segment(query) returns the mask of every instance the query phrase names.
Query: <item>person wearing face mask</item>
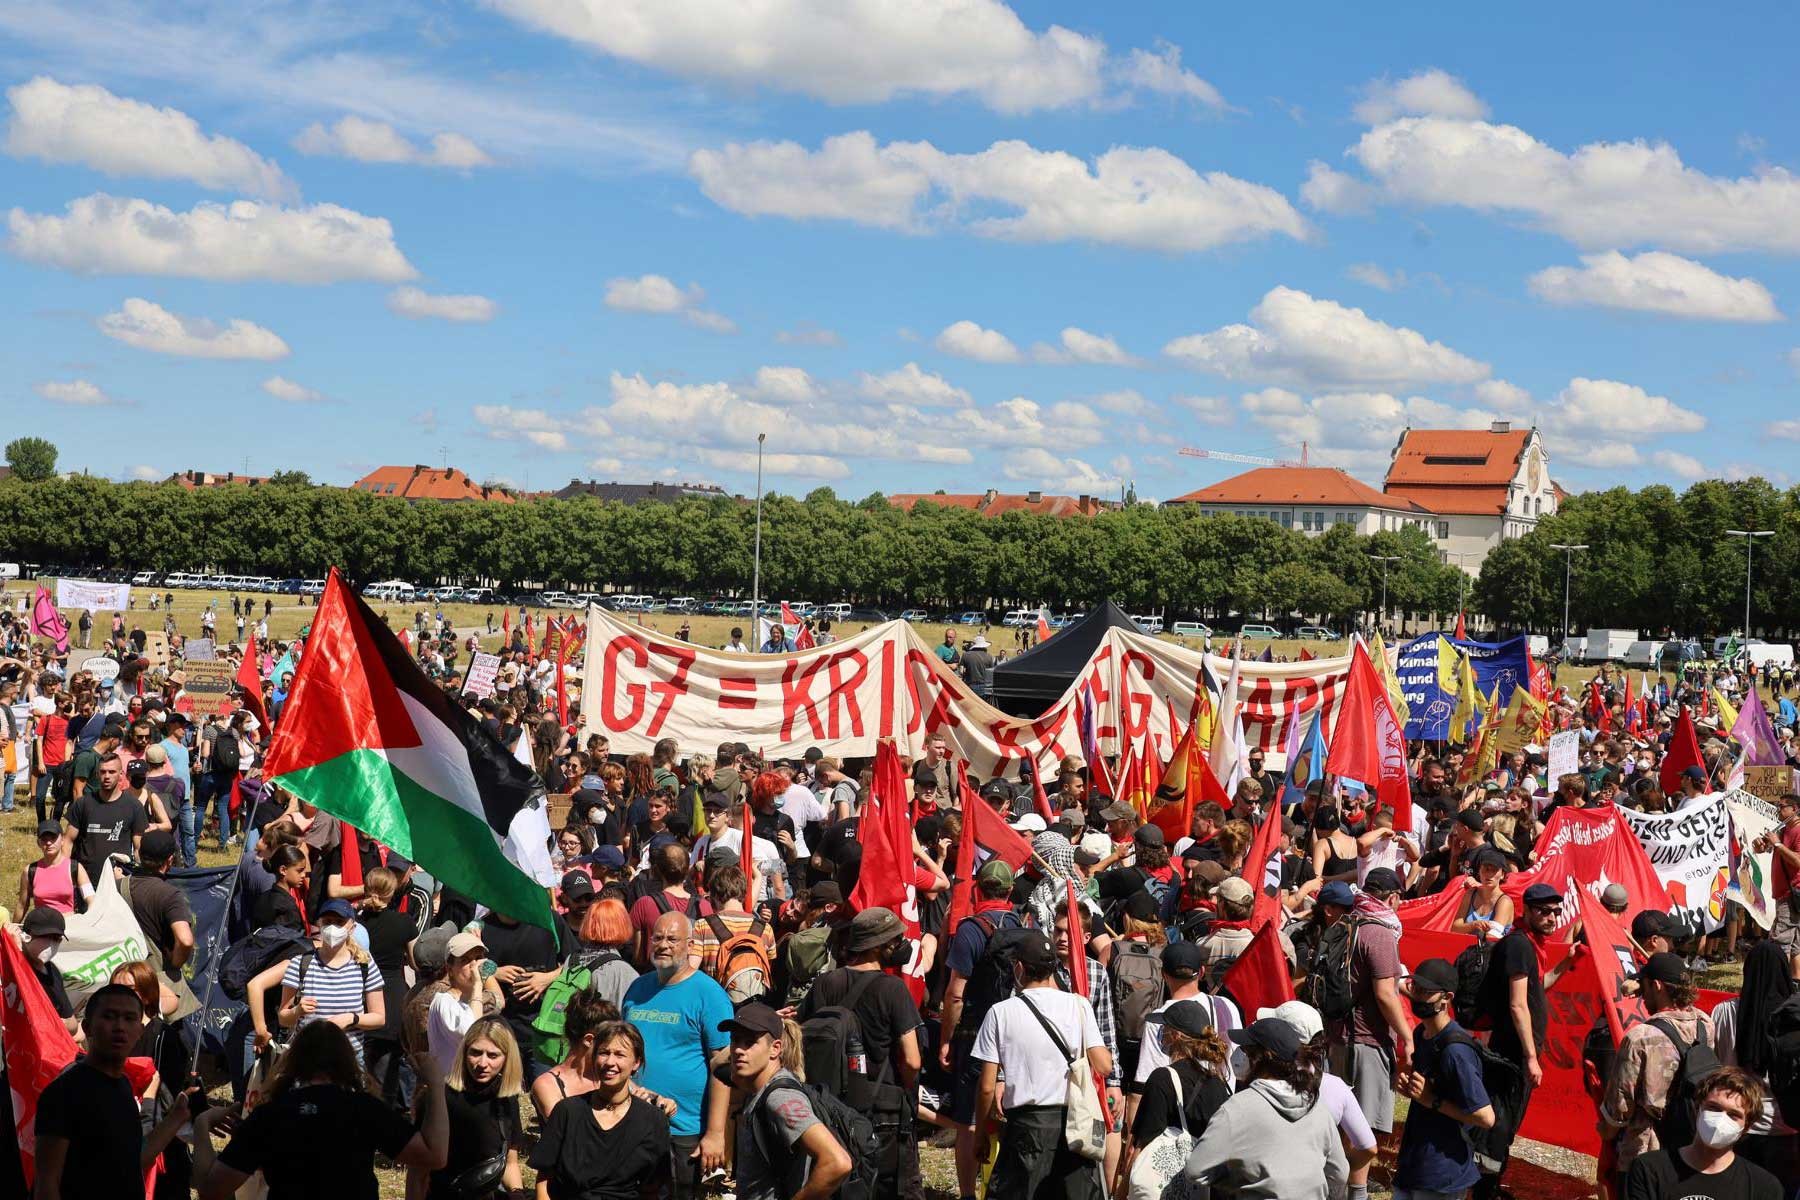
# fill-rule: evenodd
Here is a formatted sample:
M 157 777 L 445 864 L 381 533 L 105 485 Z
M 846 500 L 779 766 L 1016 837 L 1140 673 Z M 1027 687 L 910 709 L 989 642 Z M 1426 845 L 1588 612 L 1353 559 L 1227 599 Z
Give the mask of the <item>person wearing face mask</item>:
M 351 941 L 353 913 L 347 901 L 330 899 L 319 910 L 314 950 L 302 953 L 280 965 L 281 996 L 278 1020 L 283 1028 L 298 1030 L 315 1021 L 326 1021 L 347 1032 L 359 1062 L 363 1060 L 363 1031 L 383 1028 L 386 1022 L 384 984 L 381 972 L 367 952 Z
M 1451 1018 L 1450 1002 L 1457 983 L 1457 970 L 1447 959 L 1432 958 L 1419 963 L 1405 989 L 1411 1011 L 1421 1022 L 1413 1031 L 1412 1070 L 1396 1079 L 1396 1089 L 1412 1103 L 1399 1148 L 1393 1191 L 1396 1200 L 1412 1197 L 1459 1197 L 1476 1184 L 1480 1176 L 1468 1130 L 1492 1128 L 1496 1116 L 1483 1081 L 1482 1063 L 1473 1039 Z
M 1781 1200 L 1784 1185 L 1778 1177 L 1737 1154 L 1736 1149 L 1746 1127 L 1763 1105 L 1763 1087 L 1754 1077 L 1737 1068 L 1725 1067 L 1706 1075 L 1696 1089 L 1696 1133 L 1688 1145 L 1644 1153 L 1635 1160 L 1625 1178 L 1624 1200 Z
M 26 913 L 18 929 L 18 941 L 29 966 L 69 1033 L 80 1040 L 81 1028 L 75 1017 L 62 972 L 52 961 L 66 935 L 66 924 L 63 914 L 55 909 L 39 906 Z
M 1692 974 L 1678 955 L 1666 951 L 1653 954 L 1635 976 L 1649 1019 L 1629 1029 L 1620 1043 L 1601 1101 L 1599 1129 L 1602 1137 L 1614 1143 L 1619 1172 L 1625 1177 L 1637 1157 L 1663 1148 L 1657 1131 L 1686 1052 L 1704 1047 L 1709 1053 L 1713 1042 L 1711 1020 L 1694 1006 L 1697 990 Z M 1616 1194 L 1624 1195 L 1621 1177 Z

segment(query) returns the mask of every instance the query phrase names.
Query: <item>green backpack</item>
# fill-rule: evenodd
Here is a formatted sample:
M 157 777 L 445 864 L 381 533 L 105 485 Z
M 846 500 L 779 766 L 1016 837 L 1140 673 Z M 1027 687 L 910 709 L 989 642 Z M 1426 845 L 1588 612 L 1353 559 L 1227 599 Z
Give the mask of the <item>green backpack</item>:
M 785 962 L 788 978 L 787 1005 L 796 1006 L 803 1000 L 818 977 L 838 966 L 832 951 L 832 937 L 834 930 L 831 926 L 822 924 L 802 929 L 789 937 L 785 950 Z
M 568 1053 L 567 1040 L 564 1036 L 567 1007 L 575 995 L 590 988 L 594 970 L 608 962 L 621 958 L 617 951 L 607 950 L 579 965 L 572 960 L 546 988 L 540 1002 L 540 1008 L 532 1023 L 533 1030 L 539 1035 L 537 1050 L 544 1059 L 552 1064 L 561 1063 Z

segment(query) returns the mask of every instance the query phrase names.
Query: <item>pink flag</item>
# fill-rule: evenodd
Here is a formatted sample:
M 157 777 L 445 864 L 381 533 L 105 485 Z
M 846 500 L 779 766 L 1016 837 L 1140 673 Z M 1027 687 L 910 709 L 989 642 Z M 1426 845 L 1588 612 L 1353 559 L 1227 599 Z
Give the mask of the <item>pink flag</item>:
M 69 625 L 56 608 L 48 590 L 40 585 L 37 589 L 34 600 L 31 629 L 34 636 L 42 636 L 51 639 L 58 655 L 67 655 L 69 648 Z
M 1747 766 L 1780 766 L 1785 764 L 1786 758 L 1775 735 L 1771 722 L 1757 689 L 1753 686 L 1748 689 L 1730 733 L 1743 749 L 1744 755 L 1743 763 Z

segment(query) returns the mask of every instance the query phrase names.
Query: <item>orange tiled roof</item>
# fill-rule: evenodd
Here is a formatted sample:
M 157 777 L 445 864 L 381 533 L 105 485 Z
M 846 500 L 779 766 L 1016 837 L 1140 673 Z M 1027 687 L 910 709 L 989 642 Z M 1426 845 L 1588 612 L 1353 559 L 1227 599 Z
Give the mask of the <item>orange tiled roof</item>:
M 1459 487 L 1477 487 L 1510 484 L 1516 475 L 1520 458 L 1531 436 L 1531 430 L 1408 430 L 1404 432 L 1387 474 L 1385 485 L 1389 491 L 1416 485 Z
M 988 517 L 996 517 L 1012 512 L 1025 512 L 1056 516 L 1093 515 L 1108 507 L 1106 502 L 1092 496 L 1051 495 L 1038 492 L 1023 494 L 1005 494 L 992 491 L 980 494 L 914 493 L 894 494 L 889 497 L 890 503 L 910 512 L 920 502 L 971 510 Z
M 378 468 L 351 485 L 351 489 L 412 500 L 427 499 L 452 501 L 489 500 L 512 503 L 515 497 L 501 489 L 478 485 L 458 468 L 431 468 L 421 465 L 410 466 L 385 466 Z
M 1424 513 L 1426 509 L 1406 497 L 1384 493 L 1352 477 L 1341 469 L 1325 467 L 1264 467 L 1251 470 L 1175 499 L 1169 503 L 1215 504 L 1334 505 Z
M 1445 515 L 1500 515 L 1506 511 L 1510 490 L 1505 486 L 1482 486 L 1472 487 L 1403 485 L 1395 491 L 1414 501 L 1428 511 Z
M 907 511 L 911 511 L 921 501 L 948 507 L 966 508 L 979 511 L 987 498 L 984 494 L 954 494 L 932 493 L 930 494 L 894 494 L 889 497 L 890 503 Z

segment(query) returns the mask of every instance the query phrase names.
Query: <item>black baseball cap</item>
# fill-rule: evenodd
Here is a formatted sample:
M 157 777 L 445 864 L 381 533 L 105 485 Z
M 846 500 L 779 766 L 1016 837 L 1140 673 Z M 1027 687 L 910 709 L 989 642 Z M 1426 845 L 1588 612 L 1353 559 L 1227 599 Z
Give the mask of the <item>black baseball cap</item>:
M 62 828 L 60 824 L 53 820 L 45 820 L 39 822 L 37 829 L 37 836 L 40 841 L 47 836 L 61 836 Z
M 1525 889 L 1521 901 L 1529 907 L 1561 905 L 1564 900 L 1563 893 L 1554 886 L 1540 882 L 1531 885 Z
M 1133 838 L 1138 845 L 1146 847 L 1157 847 L 1166 845 L 1165 835 L 1161 828 L 1153 824 L 1146 824 L 1139 827 L 1134 831 Z
M 1366 875 L 1362 886 L 1365 891 L 1373 894 L 1388 895 L 1400 892 L 1404 887 L 1397 873 L 1390 868 L 1380 867 L 1369 870 Z
M 737 1009 L 731 1018 L 720 1023 L 718 1029 L 723 1032 L 734 1033 L 746 1033 L 756 1037 L 767 1035 L 779 1041 L 784 1035 L 784 1027 L 780 1016 L 772 1009 L 761 1003 L 748 1003 Z
M 1661 936 L 1672 942 L 1682 941 L 1688 934 L 1686 926 L 1666 912 L 1650 909 L 1638 913 L 1633 919 L 1631 925 L 1631 937 L 1641 944 L 1652 937 Z
M 1209 1006 L 1195 1000 L 1181 1000 L 1145 1017 L 1145 1024 L 1168 1026 L 1188 1035 L 1198 1037 L 1213 1029 Z
M 1191 942 L 1178 942 L 1165 945 L 1161 953 L 1161 965 L 1164 973 L 1174 975 L 1197 975 L 1203 964 L 1202 954 L 1198 945 Z
M 149 831 L 142 835 L 139 846 L 139 860 L 144 863 L 160 863 L 174 856 L 177 846 L 174 834 L 167 830 L 158 829 Z
M 1476 808 L 1471 807 L 1460 810 L 1456 815 L 1455 819 L 1466 828 L 1473 832 L 1480 832 L 1484 826 L 1484 819 Z
M 1653 954 L 1633 978 L 1639 983 L 1654 982 L 1670 985 L 1682 985 L 1690 979 L 1689 969 L 1678 955 L 1666 951 Z
M 1413 970 L 1411 987 L 1413 992 L 1449 993 L 1454 992 L 1458 981 L 1456 968 L 1447 960 L 1440 958 L 1431 958 L 1423 961 Z
M 1047 937 L 1040 931 L 1032 930 L 1017 943 L 1016 956 L 1017 961 L 1030 968 L 1041 970 L 1055 967 L 1059 960 L 1054 948 Z
M 586 871 L 570 871 L 562 877 L 560 890 L 565 902 L 594 895 L 593 879 Z
M 1298 1034 L 1291 1024 L 1279 1018 L 1261 1018 L 1245 1028 L 1231 1030 L 1228 1036 L 1233 1043 L 1245 1047 L 1256 1046 L 1272 1054 L 1278 1059 L 1285 1062 L 1293 1062 L 1302 1048 Z
M 44 906 L 38 906 L 26 913 L 21 923 L 22 932 L 28 937 L 50 937 L 61 938 L 66 936 L 66 922 L 64 916 L 60 911 Z

